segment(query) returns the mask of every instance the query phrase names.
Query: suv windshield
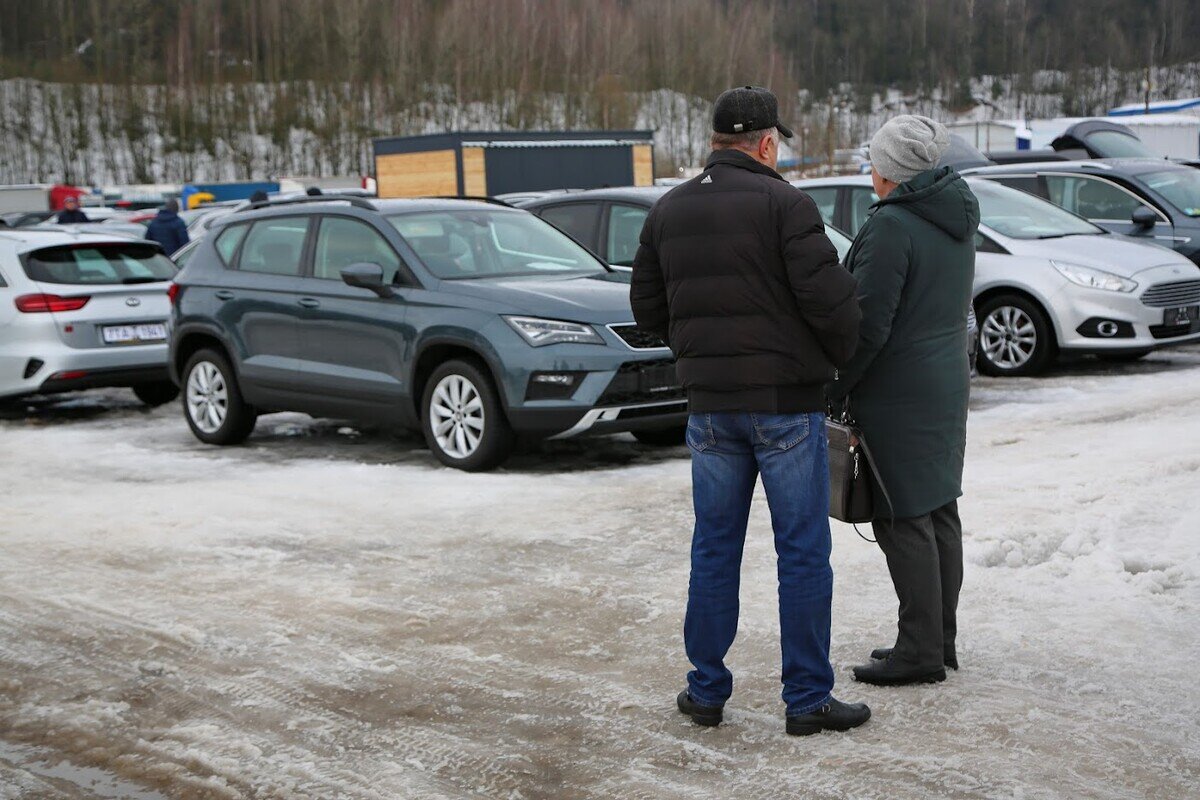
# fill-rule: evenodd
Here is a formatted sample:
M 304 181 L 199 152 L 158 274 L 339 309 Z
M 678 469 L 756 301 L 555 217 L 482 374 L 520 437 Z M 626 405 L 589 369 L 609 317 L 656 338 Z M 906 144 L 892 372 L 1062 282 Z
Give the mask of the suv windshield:
M 979 200 L 982 223 L 1003 235 L 1016 239 L 1038 239 L 1080 235 L 1104 234 L 1104 230 L 1077 216 L 1033 195 L 986 180 L 972 180 L 969 185 Z
M 42 283 L 77 285 L 128 284 L 170 281 L 177 273 L 174 265 L 155 245 L 134 243 L 116 244 L 76 245 L 47 248 L 31 252 L 25 257 L 24 266 L 26 273 L 31 280 Z
M 434 275 L 443 279 L 465 279 L 510 276 L 579 274 L 598 274 L 606 271 L 596 258 L 570 238 L 536 216 L 526 212 L 473 210 L 421 212 L 387 216 L 388 220 L 400 233 Z
M 1161 194 L 1173 205 L 1189 217 L 1200 217 L 1200 170 L 1188 168 L 1186 169 L 1174 169 L 1144 174 L 1140 177 L 1148 186 Z

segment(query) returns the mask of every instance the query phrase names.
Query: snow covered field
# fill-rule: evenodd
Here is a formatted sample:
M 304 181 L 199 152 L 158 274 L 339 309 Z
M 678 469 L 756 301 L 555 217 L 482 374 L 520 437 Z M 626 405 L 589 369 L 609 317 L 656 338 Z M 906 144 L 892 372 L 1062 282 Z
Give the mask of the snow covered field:
M 842 699 L 869 701 L 875 718 L 854 733 L 793 739 L 783 735 L 772 548 L 765 502 L 756 502 L 744 566 L 742 626 L 730 660 L 738 682 L 721 729 L 696 729 L 673 709 L 687 666 L 680 641 L 691 517 L 686 450 L 647 451 L 626 437 L 559 444 L 520 456 L 499 473 L 473 476 L 443 469 L 413 440 L 290 415 L 265 418 L 246 448 L 213 449 L 194 442 L 174 405 L 149 413 L 115 390 L 0 411 L 0 798 L 697 798 L 1184 798 L 1200 796 L 1200 546 L 1200 347 L 1117 367 L 1084 361 L 1039 379 L 976 382 L 963 512 L 968 563 L 960 617 L 962 670 L 940 685 L 888 690 L 855 685 L 848 670 L 894 634 L 894 598 L 881 553 L 842 525 L 835 528 L 834 660 Z

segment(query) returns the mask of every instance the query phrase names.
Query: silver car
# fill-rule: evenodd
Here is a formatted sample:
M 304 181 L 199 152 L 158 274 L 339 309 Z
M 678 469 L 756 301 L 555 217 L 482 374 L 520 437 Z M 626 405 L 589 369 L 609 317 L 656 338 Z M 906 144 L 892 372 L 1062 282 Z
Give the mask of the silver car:
M 1200 273 L 1190 261 L 1171 250 L 1111 233 L 1038 197 L 979 178 L 966 179 L 980 201 L 982 219 L 976 239 L 977 254 L 973 304 L 980 326 L 979 369 L 989 375 L 1014 376 L 1035 374 L 1050 364 L 1059 352 L 1096 355 L 1115 360 L 1137 359 L 1157 348 L 1200 341 Z M 824 215 L 837 226 L 856 234 L 868 216 L 875 198 L 869 175 L 801 181 L 795 184 L 811 194 Z
M 120 236 L 49 229 L 24 228 L 0 232 L 0 399 L 101 387 L 131 387 L 141 401 L 155 406 L 175 398 L 178 389 L 169 381 L 166 363 L 170 304 L 167 293 L 177 269 L 157 245 Z

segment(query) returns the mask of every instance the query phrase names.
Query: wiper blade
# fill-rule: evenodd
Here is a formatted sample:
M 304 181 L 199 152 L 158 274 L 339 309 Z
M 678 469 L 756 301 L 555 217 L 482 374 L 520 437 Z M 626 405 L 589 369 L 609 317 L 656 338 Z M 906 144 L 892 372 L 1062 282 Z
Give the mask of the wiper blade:
M 121 283 L 124 285 L 138 284 L 164 282 L 168 281 L 168 278 L 148 277 L 129 277 L 121 279 Z

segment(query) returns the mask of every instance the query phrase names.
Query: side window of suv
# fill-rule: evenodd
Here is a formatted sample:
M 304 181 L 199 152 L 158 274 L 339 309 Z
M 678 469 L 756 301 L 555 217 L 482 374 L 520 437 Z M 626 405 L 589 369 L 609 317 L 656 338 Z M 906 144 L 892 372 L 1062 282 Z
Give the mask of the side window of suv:
M 301 258 L 308 227 L 308 217 L 283 217 L 260 220 L 254 223 L 246 235 L 238 259 L 237 268 L 242 271 L 297 276 L 301 274 Z
M 606 258 L 610 264 L 621 266 L 632 266 L 639 245 L 640 235 L 649 211 L 647 207 L 618 204 L 612 204 L 610 211 L 607 239 Z
M 596 235 L 599 219 L 600 205 L 595 203 L 568 203 L 541 209 L 537 212 L 541 217 L 589 248 L 596 248 Z
M 1086 176 L 1045 176 L 1051 202 L 1090 220 L 1128 221 L 1133 211 L 1143 204 L 1138 198 L 1108 181 Z
M 249 224 L 230 225 L 218 235 L 215 245 L 220 257 L 226 266 L 231 266 L 238 247 L 249 228 Z
M 325 216 L 321 221 L 317 237 L 313 261 L 313 276 L 320 279 L 341 280 L 341 269 L 355 263 L 372 263 L 380 265 L 383 269 L 385 283 L 393 283 L 401 262 L 397 253 L 378 231 L 366 223 L 346 217 L 336 216 Z

